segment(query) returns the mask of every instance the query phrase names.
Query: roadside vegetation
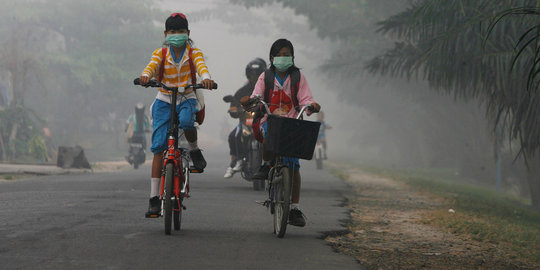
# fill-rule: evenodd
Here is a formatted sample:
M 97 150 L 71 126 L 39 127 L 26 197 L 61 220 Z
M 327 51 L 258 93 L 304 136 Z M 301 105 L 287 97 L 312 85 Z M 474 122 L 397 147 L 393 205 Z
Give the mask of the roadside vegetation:
M 432 172 L 413 171 L 409 170 L 392 170 L 373 167 L 363 167 L 362 170 L 371 174 L 401 182 L 420 192 L 433 197 L 438 200 L 442 200 L 443 207 L 422 211 L 420 223 L 435 226 L 445 231 L 456 235 L 464 239 L 468 239 L 483 243 L 493 244 L 506 253 L 502 256 L 527 262 L 540 263 L 540 212 L 533 210 L 528 202 L 519 197 L 497 192 L 491 189 L 458 182 L 445 176 L 434 176 Z M 342 178 L 347 176 L 342 174 Z

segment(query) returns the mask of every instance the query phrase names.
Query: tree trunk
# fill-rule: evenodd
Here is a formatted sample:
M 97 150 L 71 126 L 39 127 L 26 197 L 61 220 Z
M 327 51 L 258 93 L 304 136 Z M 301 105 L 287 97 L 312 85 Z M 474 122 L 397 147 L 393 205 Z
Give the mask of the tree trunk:
M 10 151 L 10 159 L 12 162 L 15 158 L 16 154 L 15 141 L 17 134 L 19 125 L 17 124 L 19 123 L 14 123 L 9 138 L 8 143 Z
M 529 186 L 531 200 L 531 204 L 535 209 L 540 210 L 540 157 L 536 157 L 531 160 L 530 161 L 528 170 L 527 179 Z
M 1 154 L 0 158 L 1 158 L 0 160 L 2 161 L 6 161 L 7 159 L 7 155 L 5 146 L 4 141 L 1 134 L 0 135 L 0 150 Z

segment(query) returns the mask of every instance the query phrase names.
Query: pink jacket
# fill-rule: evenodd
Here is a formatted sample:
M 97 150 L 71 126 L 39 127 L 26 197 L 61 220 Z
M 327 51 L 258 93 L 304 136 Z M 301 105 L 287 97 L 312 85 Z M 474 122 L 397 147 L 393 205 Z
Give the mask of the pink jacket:
M 315 102 L 306 79 L 302 73 L 300 73 L 299 89 L 297 95 L 298 102 L 300 106 L 308 105 Z M 273 91 L 278 91 L 282 90 L 291 99 L 291 80 L 289 75 L 284 82 L 283 87 L 275 77 L 274 79 L 274 87 Z M 253 91 L 251 98 L 257 95 L 264 97 L 265 84 L 264 81 L 264 71 L 258 79 Z M 287 117 L 292 118 L 297 118 L 298 112 L 294 108 L 290 108 L 288 111 Z M 272 97 L 272 91 L 269 96 Z M 280 104 L 272 104 L 278 106 Z M 262 120 L 265 121 L 266 117 Z

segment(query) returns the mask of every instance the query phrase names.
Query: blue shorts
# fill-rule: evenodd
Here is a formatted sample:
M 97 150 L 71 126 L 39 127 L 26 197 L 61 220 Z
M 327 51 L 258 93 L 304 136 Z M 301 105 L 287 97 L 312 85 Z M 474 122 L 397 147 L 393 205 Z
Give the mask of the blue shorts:
M 294 168 L 294 171 L 299 171 L 300 168 L 299 159 L 297 158 L 284 157 L 283 159 L 284 163 L 288 165 L 289 168 Z M 261 125 L 262 129 L 263 137 L 266 138 L 267 136 L 267 122 L 265 122 Z
M 151 151 L 155 154 L 163 152 L 167 149 L 167 132 L 170 125 L 170 104 L 166 102 L 156 99 L 152 107 L 153 129 Z M 193 129 L 194 127 L 195 113 L 197 112 L 196 107 L 197 103 L 196 99 L 187 99 L 176 106 L 179 122 L 179 128 L 184 129 Z

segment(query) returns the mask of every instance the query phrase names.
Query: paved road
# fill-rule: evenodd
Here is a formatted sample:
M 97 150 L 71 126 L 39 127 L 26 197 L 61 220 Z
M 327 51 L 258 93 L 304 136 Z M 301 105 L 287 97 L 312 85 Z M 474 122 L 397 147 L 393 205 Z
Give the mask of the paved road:
M 350 257 L 336 253 L 320 237 L 324 231 L 341 230 L 340 220 L 346 218 L 346 209 L 339 206 L 348 187 L 327 173 L 315 170 L 312 163 L 304 160 L 302 169 L 304 177 L 301 205 L 308 219 L 306 228 L 299 228 L 290 226 L 284 239 L 278 239 L 273 234 L 272 216 L 255 201 L 264 199 L 264 193 L 253 191 L 250 184 L 237 176 L 227 180 L 222 178 L 227 161 L 224 155 L 207 153 L 209 167 L 205 174 L 192 176 L 192 197 L 186 201 L 187 210 L 183 217 L 183 230 L 168 236 L 164 235 L 162 219 L 144 219 L 149 189 L 149 166 L 145 165 L 141 169 L 110 173 L 50 176 L 0 182 L 0 269 L 144 269 L 172 267 L 179 269 L 361 269 L 360 265 Z

